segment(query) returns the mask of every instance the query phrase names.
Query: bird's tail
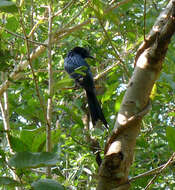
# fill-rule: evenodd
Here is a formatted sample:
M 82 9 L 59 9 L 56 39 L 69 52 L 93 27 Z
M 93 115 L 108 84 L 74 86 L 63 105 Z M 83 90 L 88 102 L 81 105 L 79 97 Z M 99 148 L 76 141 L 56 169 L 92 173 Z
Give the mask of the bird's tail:
M 86 92 L 88 103 L 90 113 L 93 125 L 95 125 L 98 120 L 101 120 L 106 128 L 108 129 L 108 124 L 105 118 L 99 103 L 96 96 L 94 91 L 92 91 L 86 90 Z

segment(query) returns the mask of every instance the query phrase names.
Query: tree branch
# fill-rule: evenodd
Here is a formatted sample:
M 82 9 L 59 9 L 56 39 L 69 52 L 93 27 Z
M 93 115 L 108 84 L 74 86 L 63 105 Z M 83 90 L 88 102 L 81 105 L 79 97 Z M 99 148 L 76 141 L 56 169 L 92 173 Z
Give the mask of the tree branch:
M 133 161 L 134 150 L 136 143 L 136 138 L 139 134 L 141 125 L 141 121 L 144 115 L 148 111 L 147 107 L 149 101 L 149 97 L 151 93 L 154 84 L 160 74 L 164 58 L 167 51 L 167 48 L 173 35 L 175 31 L 175 0 L 171 0 L 161 15 L 156 22 L 159 27 L 158 32 L 155 36 L 155 25 L 151 31 L 154 31 L 150 33 L 149 38 L 152 39 L 151 43 L 147 44 L 145 48 L 138 54 L 136 65 L 133 75 L 130 80 L 128 87 L 123 99 L 116 121 L 111 137 L 109 137 L 106 147 L 104 160 L 99 170 L 99 182 L 96 190 L 106 190 L 117 189 L 128 190 L 128 176 L 130 167 Z
M 48 73 L 49 77 L 48 84 L 49 82 L 48 94 L 47 111 L 47 120 L 49 124 L 46 129 L 46 150 L 47 152 L 51 152 L 51 132 L 52 114 L 52 108 L 53 88 L 53 77 L 52 60 L 52 54 L 51 56 L 52 44 L 51 42 L 52 38 L 52 0 L 48 7 L 49 16 L 48 31 Z M 47 167 L 47 177 L 51 177 L 51 168 L 49 167 Z
M 140 178 L 152 175 L 159 173 L 161 169 L 165 166 L 166 163 L 156 168 L 146 172 L 138 175 L 129 179 L 129 183 L 130 182 L 134 181 Z M 172 160 L 170 164 L 174 164 L 175 163 L 175 159 L 173 162 Z
M 5 28 L 0 26 L 0 30 L 1 29 L 10 34 L 14 36 L 25 40 L 26 38 L 25 37 L 10 31 Z M 27 38 L 28 41 L 34 44 L 45 46 L 47 46 L 47 44 L 39 42 L 32 40 L 31 40 Z M 30 34 L 29 36 L 31 36 Z
M 159 174 L 160 176 L 160 173 L 170 165 L 175 158 L 175 153 L 173 153 L 173 154 L 167 162 L 167 163 L 163 165 L 163 166 L 155 175 L 149 182 L 145 188 L 144 190 L 148 190 L 149 189 L 151 184 L 153 184 L 153 183 L 158 176 Z

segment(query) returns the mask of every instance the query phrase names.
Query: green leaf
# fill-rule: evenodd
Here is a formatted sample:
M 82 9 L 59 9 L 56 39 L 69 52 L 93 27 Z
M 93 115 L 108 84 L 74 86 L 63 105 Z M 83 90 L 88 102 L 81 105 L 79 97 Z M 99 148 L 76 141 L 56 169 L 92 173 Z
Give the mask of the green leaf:
M 140 147 L 145 148 L 145 149 L 149 147 L 149 145 L 146 140 L 144 136 L 145 135 L 141 135 L 139 139 L 137 139 L 137 145 Z
M 44 148 L 46 141 L 46 133 L 45 132 L 41 132 L 37 134 L 36 133 L 34 140 L 33 138 L 32 148 L 31 146 L 32 152 L 40 152 L 45 149 L 42 148 Z
M 101 136 L 105 133 L 104 132 L 103 130 L 99 128 L 95 128 L 93 132 L 93 135 L 96 136 Z
M 16 16 L 12 16 L 7 19 L 6 28 L 10 30 L 11 31 L 17 32 L 15 31 L 18 29 L 19 25 L 19 23 L 15 17 Z
M 17 152 L 26 151 L 28 150 L 28 146 L 27 148 L 26 144 L 23 143 L 19 138 L 11 136 L 10 134 L 9 137 L 9 138 L 11 146 L 13 150 L 13 151 Z
M 170 112 L 169 111 L 168 116 L 175 117 L 175 112 Z
M 55 153 L 43 152 L 39 153 L 23 152 L 18 152 L 20 153 L 16 153 L 9 161 L 9 165 L 13 167 L 21 169 L 22 168 L 35 168 L 39 167 L 52 166 L 56 164 L 59 160 L 58 155 Z
M 17 12 L 17 8 L 15 3 L 11 1 L 1 0 L 0 3 L 0 11 L 8 13 L 13 13 Z
M 103 18 L 104 14 L 104 7 L 105 5 L 102 1 L 98 0 L 94 0 L 92 4 L 94 6 L 91 7 L 94 12 L 98 18 Z
M 172 127 L 167 127 L 166 130 L 166 134 L 168 141 L 170 147 L 175 151 L 175 129 Z
M 107 102 L 115 92 L 116 93 L 115 91 L 117 87 L 117 83 L 118 85 L 117 81 L 116 83 L 110 85 L 107 89 L 107 90 L 103 96 L 101 100 L 103 104 L 106 100 Z
M 73 79 L 72 79 L 67 75 L 65 78 L 59 81 L 54 84 L 54 89 L 66 88 L 64 87 L 68 86 L 71 86 L 73 83 Z
M 150 97 L 150 98 L 152 101 L 155 97 L 157 93 L 157 85 L 155 83 L 154 85 L 151 92 Z
M 22 130 L 20 134 L 20 135 L 21 142 L 22 140 L 24 144 L 28 147 L 27 151 L 36 152 L 37 152 L 37 148 L 36 147 L 40 146 L 41 143 L 43 143 L 43 140 L 39 142 L 38 140 L 36 145 L 35 143 L 35 139 L 39 140 L 42 135 L 40 134 L 44 133 L 45 129 L 45 127 L 41 127 L 39 128 L 38 128 L 34 130 Z M 35 150 L 33 146 L 35 146 L 36 149 Z M 45 139 L 45 135 L 43 135 L 44 137 Z M 21 149 L 20 153 L 22 151 Z
M 13 178 L 5 177 L 0 177 L 0 186 L 4 185 L 13 186 L 20 186 L 19 182 L 12 179 Z
M 87 66 L 81 66 L 77 68 L 76 68 L 72 74 L 77 73 L 77 74 L 81 74 L 83 76 L 87 75 L 86 74 L 86 72 L 88 68 Z
M 47 179 L 42 179 L 37 181 L 33 183 L 32 184 L 32 188 L 33 186 L 34 190 L 64 190 L 65 188 L 56 181 L 55 180 Z
M 9 63 L 9 60 L 13 57 L 10 55 L 10 51 L 6 50 L 4 50 L 4 51 L 0 49 L 0 55 L 1 59 L 0 60 L 0 71 L 9 71 L 9 70 L 11 66 Z
M 57 145 L 58 141 L 59 142 L 61 134 L 61 130 L 59 129 L 55 129 L 57 130 L 52 131 L 51 136 L 53 146 L 55 143 Z
M 124 92 L 121 92 L 119 96 L 116 98 L 115 107 L 115 111 L 118 112 L 120 108 L 121 103 L 124 95 Z

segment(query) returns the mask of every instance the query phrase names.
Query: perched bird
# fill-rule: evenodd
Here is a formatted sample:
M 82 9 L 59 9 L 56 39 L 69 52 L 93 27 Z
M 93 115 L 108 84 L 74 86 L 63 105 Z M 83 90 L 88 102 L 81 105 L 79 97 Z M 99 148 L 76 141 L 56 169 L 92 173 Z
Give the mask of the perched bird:
M 86 61 L 85 58 L 92 58 L 94 57 L 90 56 L 89 52 L 87 49 L 80 47 L 76 47 L 69 51 L 67 55 L 67 56 L 64 61 L 64 68 L 66 71 L 70 76 L 70 77 L 74 79 L 76 84 L 79 86 L 80 86 L 85 89 L 87 97 L 88 105 L 92 121 L 93 125 L 95 125 L 98 120 L 101 120 L 106 128 L 108 128 L 108 124 L 105 118 L 99 103 L 96 96 L 95 91 L 95 87 L 92 73 L 89 66 Z

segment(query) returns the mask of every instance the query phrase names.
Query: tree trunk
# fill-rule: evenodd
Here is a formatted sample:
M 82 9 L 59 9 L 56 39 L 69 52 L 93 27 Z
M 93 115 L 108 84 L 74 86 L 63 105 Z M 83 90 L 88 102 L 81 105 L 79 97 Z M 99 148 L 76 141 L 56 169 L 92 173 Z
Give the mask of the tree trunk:
M 134 72 L 130 81 L 126 92 L 121 105 L 113 131 L 107 142 L 105 149 L 105 154 L 104 159 L 100 167 L 99 172 L 99 179 L 98 183 L 97 190 L 126 190 L 130 188 L 128 177 L 130 167 L 133 161 L 135 144 L 136 144 L 136 138 L 139 133 L 142 119 L 145 114 L 149 111 L 150 105 L 150 99 L 149 97 L 154 84 L 156 81 L 161 71 L 163 61 L 165 57 L 171 37 L 172 37 L 175 31 L 175 0 L 170 0 L 167 6 L 157 19 L 152 29 L 147 37 L 138 50 L 135 61 L 135 67 Z

